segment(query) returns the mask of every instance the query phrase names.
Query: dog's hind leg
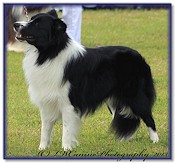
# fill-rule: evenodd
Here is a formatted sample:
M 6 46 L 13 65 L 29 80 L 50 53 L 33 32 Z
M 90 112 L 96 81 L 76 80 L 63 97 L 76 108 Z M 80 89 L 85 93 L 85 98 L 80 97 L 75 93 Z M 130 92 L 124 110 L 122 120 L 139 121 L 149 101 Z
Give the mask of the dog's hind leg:
M 51 140 L 51 134 L 54 123 L 61 117 L 61 115 L 60 111 L 58 111 L 56 103 L 46 103 L 42 105 L 41 104 L 40 110 L 40 114 L 42 123 L 41 132 L 41 138 L 39 148 L 39 150 L 41 150 L 45 149 L 50 146 Z
M 152 143 L 157 143 L 159 140 L 158 134 L 157 134 L 154 120 L 151 114 L 147 115 L 141 115 L 141 117 L 145 123 L 148 128 L 150 139 L 154 142 Z
M 157 135 L 155 123 L 153 118 L 151 109 L 152 107 L 150 102 L 146 95 L 144 93 L 140 93 L 140 97 L 139 95 L 130 105 L 133 111 L 136 115 L 142 119 L 148 128 L 149 133 L 150 137 L 150 138 L 153 142 L 154 143 L 158 142 L 159 140 L 158 133 Z
M 62 148 L 64 148 L 64 151 L 73 150 L 71 149 L 75 147 L 79 144 L 77 140 L 77 136 L 80 129 L 81 123 L 81 119 L 77 111 L 75 111 L 73 106 L 69 105 L 71 106 L 67 106 L 63 108 L 62 109 L 62 117 L 63 127 L 62 144 Z

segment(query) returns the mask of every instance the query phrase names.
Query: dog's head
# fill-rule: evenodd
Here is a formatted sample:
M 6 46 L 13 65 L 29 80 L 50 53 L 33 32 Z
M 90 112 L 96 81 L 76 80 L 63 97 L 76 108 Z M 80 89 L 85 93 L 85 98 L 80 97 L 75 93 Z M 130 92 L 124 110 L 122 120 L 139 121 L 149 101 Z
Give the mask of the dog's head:
M 56 40 L 56 39 L 60 39 L 57 37 L 64 35 L 67 27 L 65 23 L 61 20 L 59 19 L 55 10 L 52 10 L 46 13 L 41 13 L 34 16 L 33 16 L 29 22 L 18 22 L 14 23 L 14 27 L 16 34 L 16 39 L 20 41 L 26 41 L 30 44 L 33 45 L 38 48 L 42 48 L 43 47 L 52 45 Z

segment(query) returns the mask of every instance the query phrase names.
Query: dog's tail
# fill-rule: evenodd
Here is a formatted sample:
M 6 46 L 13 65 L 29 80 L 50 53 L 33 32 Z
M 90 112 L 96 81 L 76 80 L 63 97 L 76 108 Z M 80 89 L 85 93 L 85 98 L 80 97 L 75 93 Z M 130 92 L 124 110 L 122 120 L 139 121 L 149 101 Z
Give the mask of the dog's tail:
M 135 116 L 132 112 L 130 108 L 124 108 L 120 111 L 116 111 L 116 112 L 112 121 L 111 126 L 111 130 L 116 134 L 117 138 L 117 139 L 122 140 L 128 140 L 132 139 L 132 137 L 138 128 L 140 124 L 140 118 Z

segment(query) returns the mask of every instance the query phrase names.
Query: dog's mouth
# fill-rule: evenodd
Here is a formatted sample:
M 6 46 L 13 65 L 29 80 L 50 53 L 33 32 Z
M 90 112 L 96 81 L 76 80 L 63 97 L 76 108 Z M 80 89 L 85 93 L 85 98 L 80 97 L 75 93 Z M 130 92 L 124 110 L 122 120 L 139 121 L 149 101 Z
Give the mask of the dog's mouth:
M 22 41 L 26 41 L 30 43 L 34 41 L 35 41 L 36 37 L 35 39 L 34 34 L 33 36 L 28 28 L 28 24 L 30 23 L 26 22 L 15 22 L 14 25 L 14 27 L 13 27 L 16 34 L 15 39 L 22 42 Z
M 34 36 L 30 35 L 24 35 L 18 32 L 16 32 L 16 37 L 15 38 L 20 41 L 34 41 L 35 40 Z

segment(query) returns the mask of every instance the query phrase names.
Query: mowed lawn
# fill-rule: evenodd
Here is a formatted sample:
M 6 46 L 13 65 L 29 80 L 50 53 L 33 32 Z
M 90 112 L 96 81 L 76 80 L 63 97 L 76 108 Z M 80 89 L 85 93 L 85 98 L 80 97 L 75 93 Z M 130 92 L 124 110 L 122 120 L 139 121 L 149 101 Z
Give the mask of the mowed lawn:
M 47 156 L 56 158 L 65 157 L 87 157 L 91 156 L 100 157 L 124 157 L 129 156 L 130 159 L 133 154 L 138 157 L 142 156 L 146 157 L 165 158 L 169 156 L 169 142 L 170 138 L 169 133 L 170 132 L 169 125 L 169 80 L 168 76 L 169 72 L 168 49 L 169 44 L 168 33 L 168 10 L 164 9 L 156 9 L 146 10 L 142 9 L 138 10 L 126 9 L 128 10 L 86 10 L 83 12 L 82 35 L 82 42 L 85 46 L 92 47 L 108 45 L 122 45 L 131 47 L 139 51 L 149 64 L 151 66 L 152 72 L 156 87 L 157 97 L 153 110 L 153 114 L 157 126 L 157 130 L 160 139 L 159 143 L 154 144 L 150 141 L 147 129 L 143 121 L 134 139 L 130 141 L 122 142 L 116 140 L 114 134 L 110 133 L 109 129 L 111 121 L 111 116 L 106 106 L 104 105 L 92 116 L 86 118 L 83 122 L 79 138 L 80 145 L 75 149 L 67 154 L 64 153 L 61 147 L 62 129 L 62 125 L 59 121 L 54 127 L 51 147 L 44 152 L 39 152 L 38 149 L 40 138 L 40 131 L 41 123 L 38 109 L 33 105 L 30 102 L 22 68 L 22 61 L 24 57 L 24 53 L 7 52 L 7 92 L 6 127 L 6 132 L 5 136 L 6 140 L 6 157 L 34 157 Z

